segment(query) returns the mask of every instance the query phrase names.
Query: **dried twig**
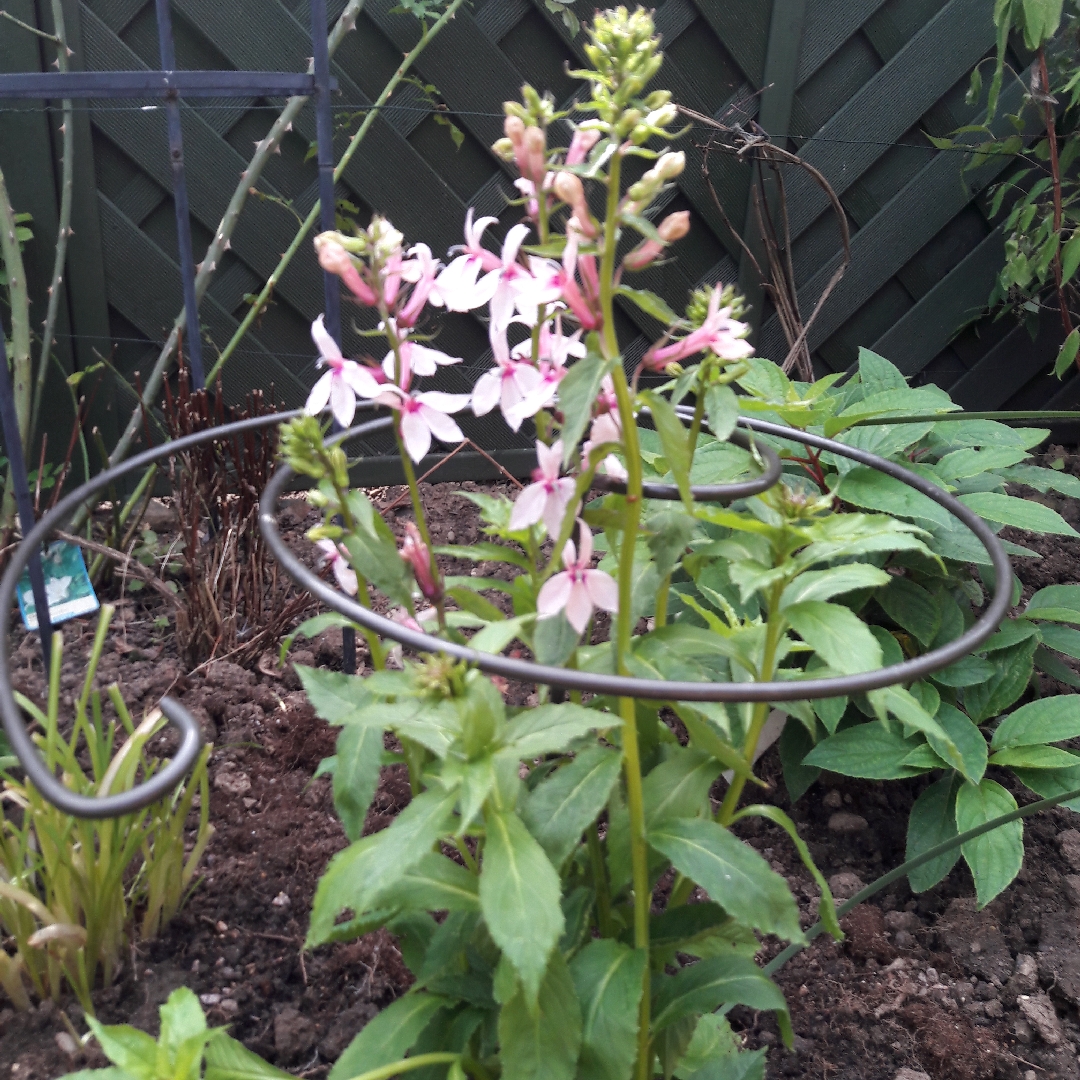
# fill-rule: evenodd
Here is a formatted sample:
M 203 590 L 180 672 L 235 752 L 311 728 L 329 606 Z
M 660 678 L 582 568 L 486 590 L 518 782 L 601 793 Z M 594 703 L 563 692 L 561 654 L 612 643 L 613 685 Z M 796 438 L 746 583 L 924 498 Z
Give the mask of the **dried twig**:
M 129 573 L 154 589 L 176 606 L 180 604 L 178 596 L 170 590 L 164 582 L 131 556 L 122 551 L 77 535 L 57 530 L 55 534 L 59 539 L 99 555 L 118 564 L 125 574 Z
M 684 106 L 679 106 L 680 112 L 728 137 L 728 142 L 711 141 L 703 147 L 702 173 L 724 223 L 750 260 L 776 310 L 789 344 L 789 351 L 781 366 L 786 372 L 797 366 L 804 378 L 812 379 L 813 375 L 806 335 L 851 262 L 850 232 L 843 208 L 833 188 L 820 171 L 796 155 L 772 143 L 764 132 L 748 132 L 738 125 L 729 125 Z M 797 288 L 791 256 L 791 240 L 785 189 L 779 167 L 783 163 L 804 169 L 824 191 L 838 221 L 843 249 L 842 261 L 819 297 L 809 318 L 804 323 L 799 309 Z M 708 168 L 708 155 L 714 148 L 742 159 L 752 159 L 760 168 L 766 164 L 776 173 L 783 232 L 782 240 L 777 234 L 767 201 L 759 192 L 761 181 L 752 190 L 755 212 L 768 260 L 768 276 L 740 233 L 733 227 L 713 186 Z

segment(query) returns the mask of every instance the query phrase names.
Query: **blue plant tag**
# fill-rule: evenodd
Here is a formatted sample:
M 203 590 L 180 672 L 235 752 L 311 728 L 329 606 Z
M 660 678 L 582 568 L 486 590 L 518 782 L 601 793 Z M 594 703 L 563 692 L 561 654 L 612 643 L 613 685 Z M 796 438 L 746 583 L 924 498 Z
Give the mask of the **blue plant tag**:
M 97 610 L 100 606 L 89 577 L 81 549 L 64 541 L 55 541 L 44 553 L 42 564 L 51 623 L 55 625 Z M 37 612 L 28 571 L 24 571 L 18 584 L 17 599 L 23 623 L 28 631 L 38 630 Z

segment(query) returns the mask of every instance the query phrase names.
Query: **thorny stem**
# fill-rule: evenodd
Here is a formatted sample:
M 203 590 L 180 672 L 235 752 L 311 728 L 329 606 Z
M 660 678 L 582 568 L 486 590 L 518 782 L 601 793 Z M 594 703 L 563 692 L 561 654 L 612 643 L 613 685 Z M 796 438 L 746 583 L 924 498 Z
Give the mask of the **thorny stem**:
M 38 37 L 56 44 L 60 46 L 61 43 L 59 35 L 50 34 L 35 27 L 17 18 L 5 10 L 0 9 L 0 17 L 14 24 L 24 30 Z
M 758 673 L 759 681 L 769 681 L 775 676 L 776 656 L 783 629 L 783 620 L 779 614 L 780 597 L 785 583 L 781 580 L 772 587 L 768 600 L 768 619 L 765 645 L 760 669 Z M 769 714 L 769 702 L 757 702 L 754 707 L 751 724 L 744 743 L 744 759 L 751 768 L 761 733 Z M 730 825 L 746 782 L 746 775 L 734 775 L 732 779 L 717 816 L 718 823 L 726 827 Z
M 603 251 L 600 274 L 600 297 L 602 316 L 602 349 L 605 359 L 612 363 L 612 377 L 618 403 L 628 476 L 623 515 L 623 535 L 618 568 L 619 605 L 616 620 L 616 663 L 619 674 L 629 674 L 626 663 L 633 629 L 631 622 L 634 555 L 642 505 L 642 465 L 632 399 L 620 355 L 614 322 L 613 303 L 615 261 L 619 219 L 621 155 L 618 151 L 612 157 L 609 174 Z M 623 721 L 622 738 L 629 819 L 634 900 L 634 946 L 648 955 L 651 900 L 641 766 L 636 721 L 636 706 L 633 698 L 619 698 L 619 711 Z M 650 1041 L 650 970 L 645 964 L 639 1019 L 636 1080 L 651 1080 L 652 1072 Z
M 48 303 L 31 414 L 29 437 L 31 441 L 37 428 L 48 369 L 48 362 L 58 316 L 68 244 L 72 231 L 70 227 L 73 199 L 74 127 L 71 99 L 64 99 L 62 103 L 63 119 L 61 127 L 62 147 L 61 203 L 52 279 L 48 291 Z M 57 49 L 57 68 L 62 73 L 69 71 L 69 56 L 63 10 L 60 0 L 52 0 L 51 6 Z
M 1056 234 L 1060 234 L 1063 216 L 1062 195 L 1062 183 L 1057 144 L 1056 125 L 1044 48 L 1040 46 L 1037 56 L 1043 96 L 1043 107 L 1049 151 L 1049 161 L 1052 178 L 1053 202 L 1053 229 Z M 1060 244 L 1054 256 L 1053 264 L 1056 288 L 1058 295 L 1062 325 L 1066 335 L 1073 330 L 1063 287 Z M 1080 368 L 1080 354 L 1076 363 Z

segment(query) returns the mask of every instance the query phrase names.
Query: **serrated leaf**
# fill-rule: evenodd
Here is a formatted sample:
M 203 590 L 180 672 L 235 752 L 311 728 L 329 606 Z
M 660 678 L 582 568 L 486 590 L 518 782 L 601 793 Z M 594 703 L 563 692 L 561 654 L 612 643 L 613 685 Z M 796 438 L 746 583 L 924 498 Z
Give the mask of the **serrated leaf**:
M 1067 336 L 1061 347 L 1055 362 L 1054 373 L 1060 379 L 1073 368 L 1080 346 L 1080 328 L 1074 328 Z M 1077 245 L 1078 258 L 1080 256 L 1080 245 Z M 1080 233 L 1073 241 L 1080 240 Z
M 453 831 L 455 794 L 432 789 L 414 798 L 388 828 L 357 841 L 334 856 L 317 886 L 306 943 L 310 948 L 328 939 L 339 914 L 347 908 L 359 916 L 373 906 L 382 890 L 391 887 L 429 851 L 438 839 Z
M 384 890 L 380 896 L 380 904 L 405 910 L 422 911 L 479 911 L 478 879 L 473 873 L 445 856 L 430 851 L 425 855 L 390 888 Z
M 882 570 L 869 564 L 851 563 L 824 570 L 804 572 L 786 586 L 781 596 L 780 606 L 782 610 L 790 605 L 812 600 L 824 601 L 845 593 L 865 588 L 872 588 L 888 584 L 894 579 Z
M 624 298 L 635 304 L 643 312 L 659 322 L 666 328 L 679 322 L 679 316 L 674 312 L 663 298 L 649 290 L 632 288 L 627 286 L 619 286 L 616 290 L 616 295 Z
M 1080 624 L 1080 585 L 1052 585 L 1038 590 L 1027 603 L 1025 614 L 1028 618 L 1035 619 Z
M 645 953 L 609 939 L 597 939 L 589 942 L 571 961 L 570 970 L 582 1014 L 582 1040 L 577 1072 L 577 1080 L 629 1080 L 636 1056 L 639 1008 L 647 959 Z
M 690 490 L 690 478 L 691 456 L 687 431 L 668 400 L 656 393 L 645 391 L 640 396 L 647 403 L 662 446 L 664 456 L 688 511 L 693 511 L 693 502 Z
M 438 1011 L 452 1003 L 447 998 L 423 992 L 406 994 L 393 1002 L 366 1024 L 341 1055 L 330 1072 L 328 1080 L 348 1080 L 372 1069 L 391 1064 L 403 1058 Z
M 957 783 L 952 776 L 948 776 L 925 788 L 913 804 L 908 821 L 906 860 L 911 860 L 941 843 L 948 841 L 957 835 L 955 804 Z M 909 872 L 908 877 L 912 892 L 921 893 L 934 886 L 946 877 L 960 857 L 960 849 L 956 848 Z
M 567 749 L 572 741 L 598 728 L 608 728 L 620 726 L 622 722 L 616 715 L 569 703 L 549 704 L 526 710 L 514 717 L 508 724 L 505 741 L 506 747 L 523 759 L 535 758 L 543 754 L 561 752 Z
M 157 1042 L 149 1035 L 129 1025 L 102 1025 L 95 1018 L 87 1016 L 86 1020 L 103 1052 L 110 1061 L 125 1073 L 140 1080 L 156 1080 Z
M 907 767 L 902 762 L 919 744 L 914 740 L 906 739 L 877 722 L 868 722 L 844 730 L 820 742 L 804 759 L 804 764 L 858 778 L 883 780 L 904 778 L 917 775 L 920 770 Z
M 353 720 L 374 698 L 360 677 L 326 669 L 295 665 L 294 667 L 309 701 L 320 718 L 332 724 L 341 725 Z
M 684 1017 L 712 1011 L 724 1004 L 743 1004 L 753 1009 L 774 1011 L 786 1017 L 787 1007 L 782 992 L 757 966 L 753 960 L 738 956 L 724 956 L 706 959 L 682 969 L 674 976 L 659 978 L 653 998 L 653 1031 L 657 1032 Z
M 594 745 L 576 756 L 573 762 L 560 768 L 540 783 L 526 798 L 521 808 L 522 819 L 543 848 L 556 868 L 561 866 L 577 846 L 585 829 L 596 819 L 606 804 L 612 788 L 619 778 L 622 756 L 614 750 Z
M 362 834 L 366 814 L 379 783 L 384 734 L 379 728 L 356 725 L 347 725 L 338 733 L 336 762 L 333 774 L 333 796 L 335 809 L 340 819 L 347 838 L 351 841 L 359 840 Z
M 644 780 L 643 791 L 646 828 L 650 830 L 661 827 L 668 819 L 696 817 L 703 808 L 709 792 L 721 770 L 720 764 L 712 754 L 688 747 L 677 749 L 668 759 L 651 770 Z
M 1027 745 L 1004 749 L 996 752 L 989 759 L 990 764 L 1014 768 L 1033 769 L 1069 769 L 1080 766 L 1080 757 L 1056 747 L 1043 745 Z
M 1006 888 L 1020 870 L 1023 862 L 1023 822 L 1016 819 L 962 845 L 962 852 L 976 883 L 977 909 L 981 910 Z M 1017 804 L 1009 792 L 992 780 L 985 779 L 976 787 L 966 783 L 956 794 L 956 822 L 958 831 L 962 833 L 1016 810 Z
M 728 439 L 736 427 L 739 413 L 739 399 L 728 384 L 711 384 L 705 392 L 705 402 L 709 429 L 716 439 L 723 441 Z
M 1080 702 L 1075 695 L 1061 695 L 1041 699 L 1024 705 L 1002 720 L 992 736 L 991 749 L 995 751 L 1013 747 L 1053 743 L 1080 736 Z
M 582 1039 L 582 1021 L 581 1010 L 569 970 L 560 952 L 556 951 L 552 956 L 534 1002 L 530 1002 L 520 988 L 503 1006 L 498 1017 L 498 1032 L 503 1080 L 573 1080 Z
M 990 521 L 1012 526 L 1027 531 L 1055 535 L 1080 536 L 1056 511 L 1033 501 L 993 492 L 977 492 L 959 496 L 961 502 L 980 516 Z
M 767 933 L 774 933 L 788 941 L 803 941 L 803 935 L 799 922 L 798 909 L 785 880 L 773 871 L 761 856 L 729 831 L 710 819 L 679 819 L 668 821 L 649 833 L 649 844 L 670 860 L 679 872 L 699 884 L 712 898 L 741 923 Z
M 1071 627 L 1052 624 L 1040 626 L 1039 631 L 1043 644 L 1054 651 L 1064 654 L 1075 659 L 1080 659 L 1080 631 Z
M 205 1080 L 291 1080 L 293 1075 L 271 1065 L 238 1041 L 222 1032 L 208 1044 L 205 1057 L 206 1065 Z
M 564 929 L 564 918 L 560 905 L 561 886 L 558 874 L 542 848 L 514 812 L 490 812 L 485 815 L 486 836 L 479 891 L 481 906 L 491 936 L 518 973 L 527 1001 L 535 1002 L 553 949 Z
M 995 672 L 985 683 L 964 688 L 964 708 L 974 722 L 978 723 L 1002 713 L 1016 702 L 1028 686 L 1033 669 L 1033 657 L 1039 638 L 1032 636 L 1011 647 L 995 651 L 992 655 Z
M 882 665 L 882 656 L 880 646 L 867 627 L 851 610 L 840 605 L 819 601 L 805 601 L 787 606 L 783 615 L 799 635 L 832 670 L 845 674 L 874 670 Z
M 531 568 L 528 560 L 522 552 L 508 545 L 487 541 L 466 545 L 439 545 L 434 548 L 435 554 L 464 559 L 476 562 L 491 561 L 509 563 L 525 569 Z

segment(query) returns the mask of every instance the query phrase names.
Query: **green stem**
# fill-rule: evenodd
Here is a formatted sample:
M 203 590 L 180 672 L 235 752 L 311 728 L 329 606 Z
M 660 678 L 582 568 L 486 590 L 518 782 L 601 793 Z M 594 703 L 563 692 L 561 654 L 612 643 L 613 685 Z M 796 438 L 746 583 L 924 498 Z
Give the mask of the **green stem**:
M 660 584 L 656 599 L 654 621 L 655 629 L 660 629 L 666 625 L 671 582 L 671 576 L 669 572 Z
M 403 1059 L 399 1061 L 370 1070 L 356 1076 L 351 1080 L 387 1080 L 391 1077 L 407 1072 L 433 1065 L 444 1064 L 452 1064 L 461 1060 L 461 1054 L 449 1052 L 433 1052 Z
M 72 103 L 69 98 L 62 101 L 63 119 L 61 129 L 63 134 L 62 147 L 61 203 L 52 278 L 48 292 L 49 296 L 30 422 L 30 439 L 36 434 L 48 368 L 48 360 L 58 317 L 69 237 L 72 233 L 70 227 L 73 198 L 74 129 Z M 50 0 L 57 50 L 57 68 L 63 74 L 70 69 L 65 23 L 61 0 Z
M 765 645 L 761 667 L 758 676 L 760 681 L 770 681 L 775 674 L 776 656 L 783 629 L 783 621 L 779 613 L 780 596 L 785 582 L 779 582 L 771 589 L 768 601 L 768 619 Z M 752 766 L 760 737 L 769 713 L 769 702 L 760 702 L 754 705 L 751 724 L 744 743 L 744 757 L 748 766 Z M 726 793 L 717 817 L 718 822 L 724 826 L 730 825 L 746 782 L 745 775 L 734 775 Z
M 867 886 L 835 909 L 837 917 L 841 917 L 891 884 L 918 868 L 954 850 L 958 847 L 1001 826 L 1027 817 L 1065 802 L 1080 798 L 1080 788 L 1024 806 L 958 835 L 933 847 L 890 871 Z M 790 945 L 764 967 L 763 974 L 771 975 L 828 928 L 820 920 L 805 931 L 804 943 Z
M 697 442 L 702 426 L 705 409 L 705 388 L 703 382 L 699 386 L 695 406 L 695 410 L 688 436 L 688 441 L 691 463 L 696 449 Z
M 613 309 L 615 260 L 619 226 L 621 156 L 617 151 L 612 158 L 609 174 L 603 251 L 600 272 L 601 308 L 603 320 L 601 341 L 604 358 L 612 363 L 612 377 L 617 399 L 628 475 L 623 515 L 623 535 L 618 568 L 619 607 L 616 618 L 616 663 L 619 674 L 629 674 L 626 663 L 632 636 L 633 565 L 642 504 L 642 466 L 633 402 L 619 352 Z M 648 958 L 651 899 L 648 871 L 648 846 L 645 822 L 642 773 L 636 722 L 636 705 L 633 698 L 619 698 L 619 711 L 623 721 L 622 738 L 630 833 L 634 913 L 634 943 Z M 638 1054 L 635 1072 L 636 1080 L 652 1080 L 652 1053 L 650 1045 L 650 966 L 646 962 L 639 1017 Z
M 24 30 L 42 39 L 52 42 L 56 44 L 60 44 L 60 40 L 58 36 L 46 32 L 17 18 L 5 10 L 0 10 L 0 17 L 10 22 Z

